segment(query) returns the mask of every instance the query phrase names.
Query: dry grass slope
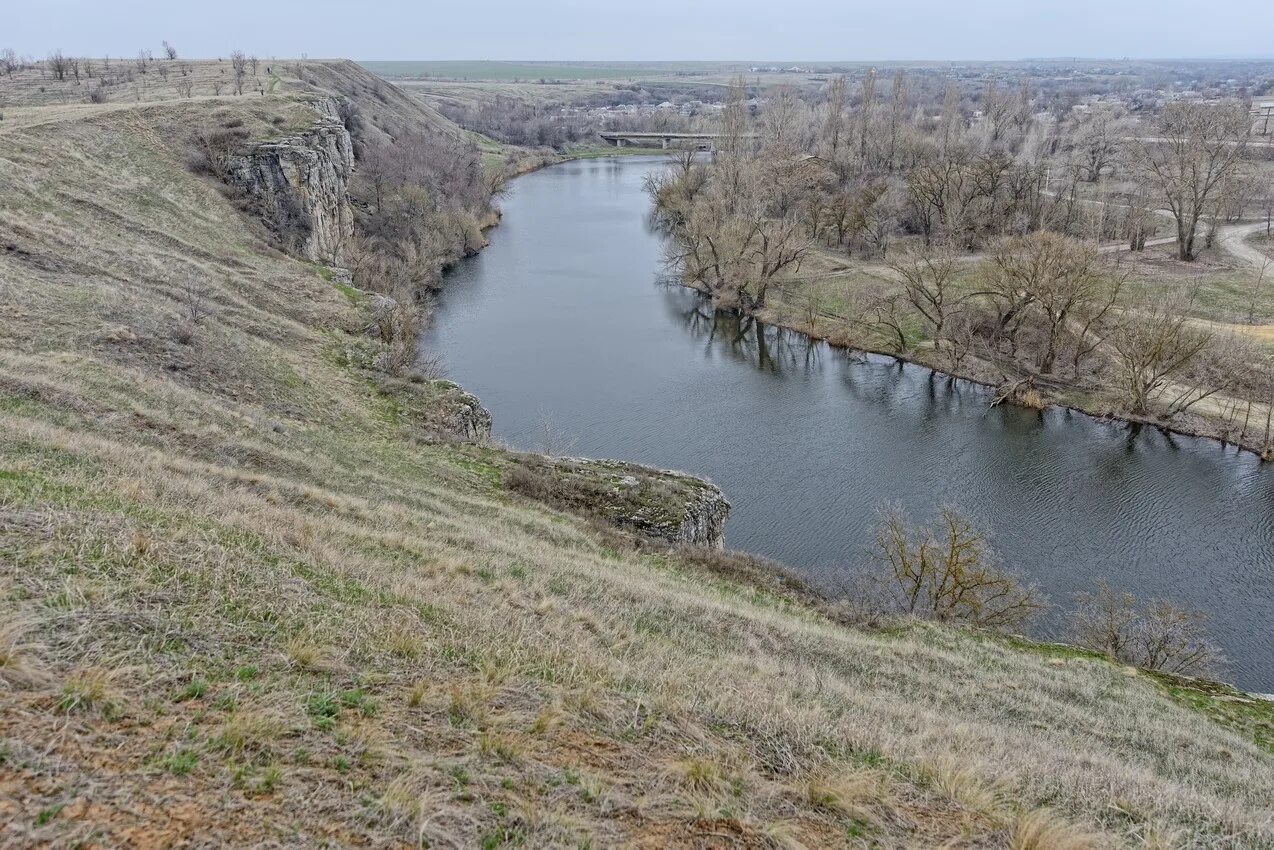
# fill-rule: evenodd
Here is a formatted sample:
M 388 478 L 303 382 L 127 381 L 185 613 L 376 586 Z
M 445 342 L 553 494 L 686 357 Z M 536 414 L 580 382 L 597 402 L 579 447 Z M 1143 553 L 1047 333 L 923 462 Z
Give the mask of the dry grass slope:
M 497 847 L 900 847 L 1274 846 L 1274 755 L 1244 734 L 1166 697 L 1153 680 L 1083 656 L 1045 657 L 993 639 L 924 625 L 876 634 L 845 629 L 789 595 L 713 575 L 679 554 L 628 547 L 585 521 L 514 497 L 499 483 L 498 449 L 407 439 L 411 428 L 339 354 L 364 317 L 317 269 L 279 255 L 214 188 L 181 168 L 184 127 L 222 112 L 258 133 L 304 120 L 304 106 L 290 96 L 23 108 L 0 126 L 0 750 L 0 846 L 165 846 L 183 841 L 222 845 Z M 193 285 L 207 302 L 207 315 L 186 333 Z

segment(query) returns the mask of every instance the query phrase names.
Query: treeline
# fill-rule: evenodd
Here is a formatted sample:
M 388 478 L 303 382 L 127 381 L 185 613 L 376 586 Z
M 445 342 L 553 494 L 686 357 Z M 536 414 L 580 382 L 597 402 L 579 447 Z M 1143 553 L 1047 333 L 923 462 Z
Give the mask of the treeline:
M 1152 291 L 1128 285 L 1128 271 L 1097 244 L 1116 240 L 1141 251 L 1161 223 L 1171 228 L 1178 260 L 1190 263 L 1226 223 L 1251 208 L 1260 189 L 1245 153 L 1250 123 L 1243 103 L 1172 102 L 1148 120 L 1135 121 L 1113 105 L 1072 111 L 1062 118 L 1041 112 L 1027 84 L 1012 92 L 990 84 L 973 105 L 951 84 L 938 110 L 916 105 L 907 75 L 899 73 L 884 87 L 869 73 L 854 93 L 845 77 L 833 80 L 818 103 L 785 86 L 770 90 L 753 118 L 741 79 L 733 87 L 721 117 L 715 162 L 709 163 L 684 150 L 648 186 L 669 237 L 669 260 L 719 307 L 757 315 L 819 249 L 887 265 L 889 282 L 873 290 L 848 292 L 835 318 L 843 341 L 886 350 L 997 384 L 1006 398 L 1042 405 L 1047 395 L 1076 389 L 1114 395 L 1125 414 L 1170 421 L 1209 405 L 1225 436 L 1274 453 L 1270 406 L 1274 398 L 1274 370 L 1261 348 L 1190 319 L 1196 293 L 1187 289 Z M 811 300 L 791 322 L 807 328 L 818 323 L 823 308 Z M 1253 306 L 1262 282 L 1254 279 Z
M 593 137 L 597 130 L 592 120 L 583 115 L 562 112 L 562 104 L 532 105 L 514 97 L 498 96 L 491 101 L 478 104 L 446 102 L 438 106 L 439 112 L 460 126 L 508 144 L 529 147 L 548 147 L 559 150 Z

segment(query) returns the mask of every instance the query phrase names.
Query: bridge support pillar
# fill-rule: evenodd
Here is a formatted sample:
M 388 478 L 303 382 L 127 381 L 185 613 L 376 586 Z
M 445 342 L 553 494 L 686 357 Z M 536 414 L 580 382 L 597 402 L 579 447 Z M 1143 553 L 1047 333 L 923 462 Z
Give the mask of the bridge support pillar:
M 669 145 L 669 139 L 665 137 L 661 141 L 661 145 L 664 150 L 668 149 Z
M 616 138 L 615 142 L 616 148 L 621 148 L 625 147 L 626 141 L 622 138 Z

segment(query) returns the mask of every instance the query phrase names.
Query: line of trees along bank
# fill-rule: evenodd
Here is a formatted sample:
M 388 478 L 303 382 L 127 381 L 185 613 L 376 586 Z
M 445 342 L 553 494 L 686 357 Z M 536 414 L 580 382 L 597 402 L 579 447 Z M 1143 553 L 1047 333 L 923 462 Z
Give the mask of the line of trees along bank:
M 785 322 L 816 331 L 817 315 L 834 320 L 838 341 L 886 350 L 1001 386 L 1005 398 L 1042 405 L 1046 394 L 1102 395 L 1124 415 L 1176 423 L 1208 407 L 1217 434 L 1270 453 L 1274 370 L 1262 348 L 1190 318 L 1196 292 L 1130 286 L 1127 262 L 1096 247 L 1103 241 L 1121 241 L 1134 251 L 1144 249 L 1158 222 L 1173 221 L 1178 260 L 1190 263 L 1225 223 L 1251 207 L 1254 173 L 1244 155 L 1249 122 L 1242 104 L 1174 103 L 1139 124 L 1111 107 L 1057 120 L 1035 112 L 1029 88 L 1010 93 L 987 87 L 979 120 L 970 122 L 953 87 L 937 114 L 911 107 L 907 77 L 899 72 L 882 97 L 873 74 L 864 78 L 859 104 L 851 110 L 848 80 L 833 80 L 822 103 L 811 104 L 786 87 L 769 92 L 756 119 L 749 114 L 741 80 L 732 89 L 720 122 L 720 141 L 712 163 L 680 150 L 667 170 L 650 176 L 647 187 L 669 236 L 668 260 L 718 307 L 753 314 L 789 312 Z M 880 287 L 847 292 L 832 315 L 815 303 L 801 304 L 800 271 L 814 253 L 830 251 L 888 267 Z
M 355 141 L 356 167 L 351 193 L 356 201 L 355 236 L 346 252 L 356 287 L 388 297 L 377 311 L 376 323 L 387 349 L 382 364 L 391 372 L 405 372 L 417 366 L 417 339 L 430 310 L 431 294 L 439 284 L 443 270 L 460 258 L 478 252 L 485 243 L 483 228 L 492 222 L 492 201 L 504 192 L 509 177 L 505 169 L 485 167 L 472 140 L 436 132 L 402 132 L 393 137 L 368 139 L 362 131 L 364 119 L 353 104 L 348 104 L 343 118 Z

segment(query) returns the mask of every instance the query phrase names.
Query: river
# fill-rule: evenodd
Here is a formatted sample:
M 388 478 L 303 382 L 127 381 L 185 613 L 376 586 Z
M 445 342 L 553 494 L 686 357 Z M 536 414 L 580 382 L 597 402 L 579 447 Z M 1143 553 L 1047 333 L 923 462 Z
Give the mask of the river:
M 1218 443 L 1104 422 L 1064 409 L 1037 412 L 1006 406 L 990 408 L 988 390 L 885 358 L 841 351 L 788 332 L 715 316 L 696 292 L 662 283 L 661 236 L 650 226 L 642 176 L 663 163 L 655 157 L 617 157 L 564 163 L 517 179 L 488 249 L 458 266 L 448 277 L 435 321 L 421 341 L 425 353 L 442 355 L 450 377 L 478 395 L 494 416 L 496 436 L 517 447 L 627 460 L 704 475 L 722 487 L 734 508 L 727 530 L 727 545 L 769 556 L 824 582 L 865 559 L 881 505 L 900 503 L 918 520 L 931 520 L 938 505 L 955 505 L 992 532 L 995 551 L 1041 586 L 1054 607 L 1035 631 L 1060 638 L 1076 591 L 1093 588 L 1099 577 L 1142 598 L 1163 597 L 1202 609 L 1211 616 L 1210 631 L 1231 660 L 1222 677 L 1250 690 L 1274 691 L 1274 467 Z

